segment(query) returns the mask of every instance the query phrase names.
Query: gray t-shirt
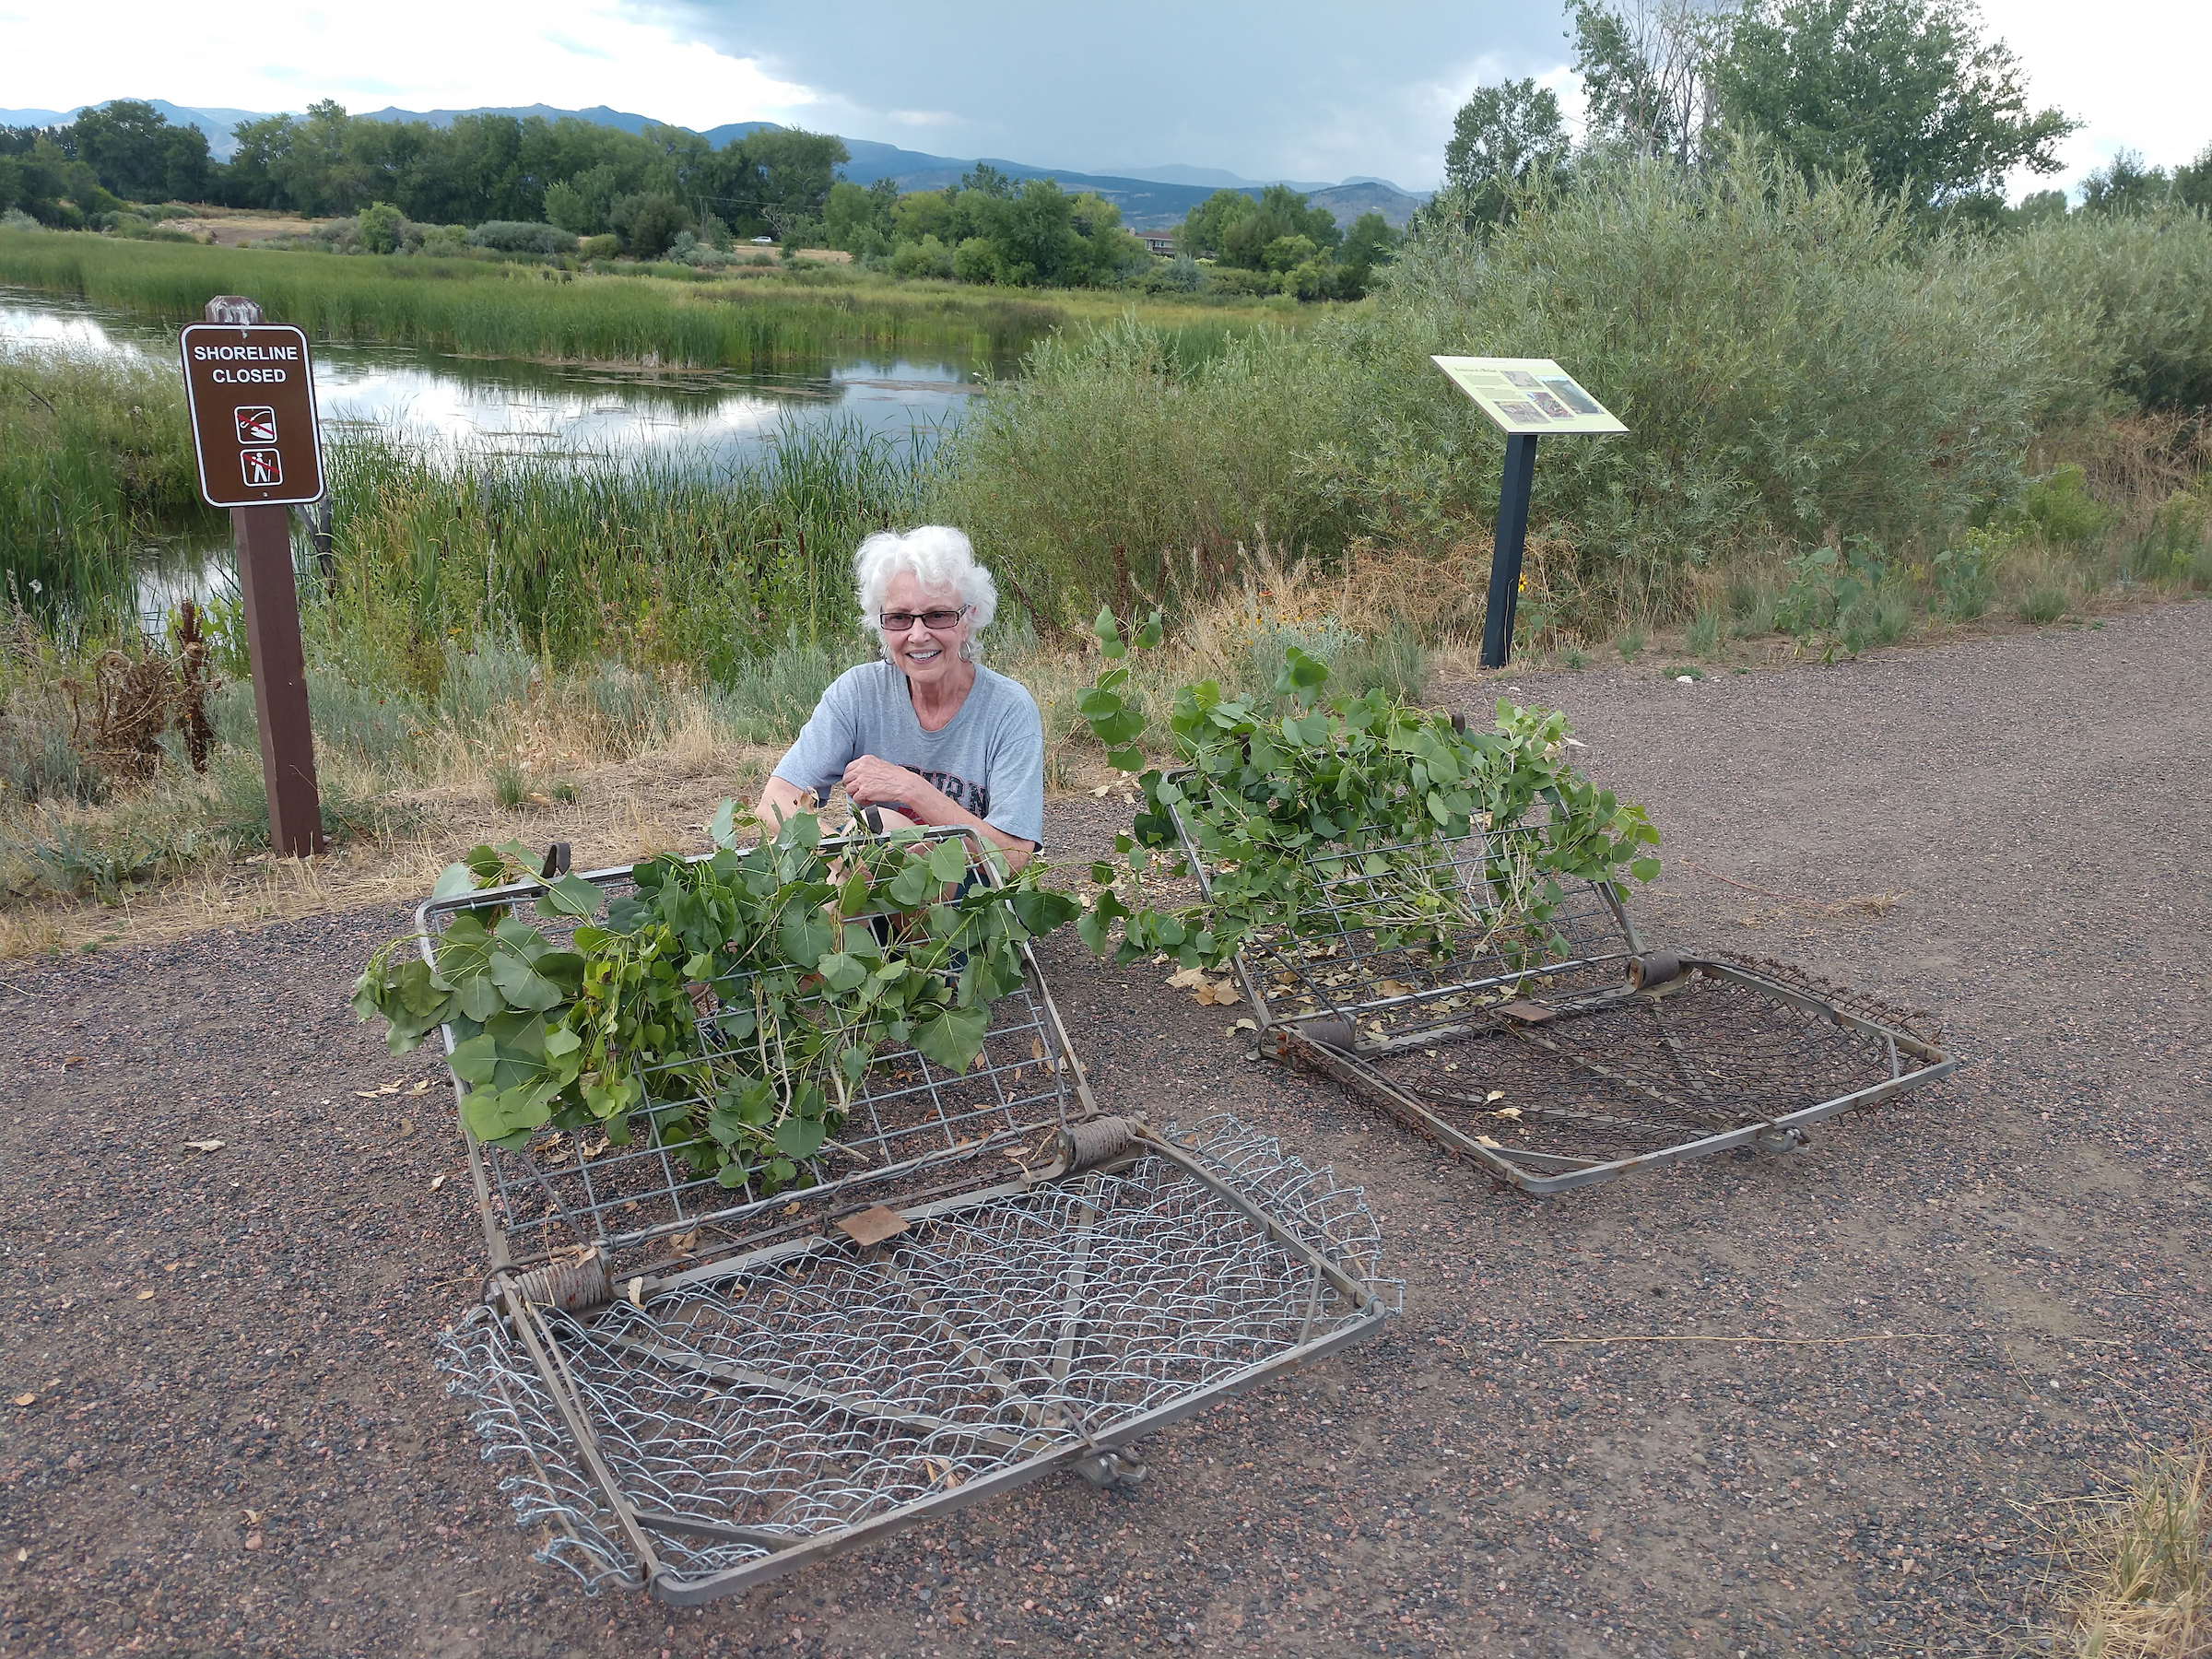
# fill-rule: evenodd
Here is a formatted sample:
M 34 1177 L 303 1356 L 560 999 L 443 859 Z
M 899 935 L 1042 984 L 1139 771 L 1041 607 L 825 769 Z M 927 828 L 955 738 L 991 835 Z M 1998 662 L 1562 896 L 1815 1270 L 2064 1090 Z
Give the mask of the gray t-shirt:
M 1041 846 L 1042 821 L 1042 737 L 1041 719 L 1032 697 L 1019 683 L 978 665 L 974 684 L 953 719 L 939 732 L 924 731 L 916 715 L 905 675 L 891 664 L 878 661 L 851 668 L 829 687 L 793 747 L 777 765 L 773 775 L 826 801 L 850 762 L 867 754 L 919 773 L 957 805 L 1006 834 Z

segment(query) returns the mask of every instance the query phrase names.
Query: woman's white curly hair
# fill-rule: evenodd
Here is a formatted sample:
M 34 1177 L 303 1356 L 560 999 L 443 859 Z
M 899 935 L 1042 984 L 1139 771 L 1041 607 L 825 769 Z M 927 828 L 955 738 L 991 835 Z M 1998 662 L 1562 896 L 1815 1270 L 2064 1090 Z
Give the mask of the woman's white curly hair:
M 881 637 L 877 620 L 889 582 L 900 573 L 912 573 L 925 590 L 953 590 L 971 611 L 959 650 L 961 660 L 975 661 L 973 635 L 989 626 L 995 615 L 997 594 L 991 573 L 975 559 L 967 535 L 948 526 L 924 525 L 904 533 L 883 531 L 866 537 L 856 551 L 853 566 L 864 627 Z M 887 645 L 882 652 L 887 662 L 897 660 Z

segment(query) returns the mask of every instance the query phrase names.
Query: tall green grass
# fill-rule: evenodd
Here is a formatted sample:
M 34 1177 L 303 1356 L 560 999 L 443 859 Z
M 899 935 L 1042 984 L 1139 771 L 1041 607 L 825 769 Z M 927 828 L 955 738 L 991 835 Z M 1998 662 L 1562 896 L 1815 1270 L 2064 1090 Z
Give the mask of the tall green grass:
M 316 338 L 352 342 L 404 342 L 481 355 L 750 369 L 810 359 L 841 349 L 898 350 L 927 347 L 985 359 L 1017 353 L 1065 320 L 1055 304 L 970 289 L 858 283 L 832 288 L 816 284 L 677 284 L 640 277 L 577 276 L 538 266 L 398 256 L 353 256 L 116 241 L 88 233 L 0 231 L 0 281 L 84 298 L 178 324 L 198 320 L 212 295 L 239 292 L 256 300 L 270 321 L 296 324 Z
M 789 429 L 770 459 L 711 473 L 654 460 L 608 456 L 591 465 L 517 456 L 433 461 L 413 448 L 381 438 L 348 439 L 333 448 L 335 580 L 310 607 L 310 627 L 335 659 L 430 694 L 446 682 L 453 642 L 512 636 L 547 665 L 565 669 L 606 655 L 635 666 L 684 671 L 696 681 L 731 681 L 752 660 L 783 641 L 842 637 L 853 629 L 850 557 L 866 533 L 915 521 L 930 464 L 923 448 L 843 421 Z
M 0 607 L 6 604 L 11 581 L 16 601 L 56 629 L 100 631 L 112 623 L 127 605 L 141 545 L 149 535 L 180 528 L 214 529 L 218 522 L 198 501 L 181 381 L 177 374 L 132 358 L 86 359 L 53 350 L 0 347 Z

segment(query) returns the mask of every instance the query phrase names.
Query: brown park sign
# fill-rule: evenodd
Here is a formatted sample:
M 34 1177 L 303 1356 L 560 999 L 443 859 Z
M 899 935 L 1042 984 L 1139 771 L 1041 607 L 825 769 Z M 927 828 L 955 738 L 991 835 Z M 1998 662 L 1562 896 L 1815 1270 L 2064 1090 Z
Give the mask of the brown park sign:
M 187 325 L 181 333 L 181 348 L 203 498 L 216 507 L 308 504 L 323 498 L 324 487 L 307 340 L 301 329 L 288 325 L 205 323 Z

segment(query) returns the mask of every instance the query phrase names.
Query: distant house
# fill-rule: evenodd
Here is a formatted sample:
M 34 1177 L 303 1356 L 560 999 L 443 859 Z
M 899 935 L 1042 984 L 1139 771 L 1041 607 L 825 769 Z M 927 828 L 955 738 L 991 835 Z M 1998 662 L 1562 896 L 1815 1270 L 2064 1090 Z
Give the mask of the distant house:
M 1175 230 L 1171 228 L 1162 229 L 1140 229 L 1134 232 L 1144 241 L 1152 253 L 1166 256 L 1172 256 L 1175 253 Z

